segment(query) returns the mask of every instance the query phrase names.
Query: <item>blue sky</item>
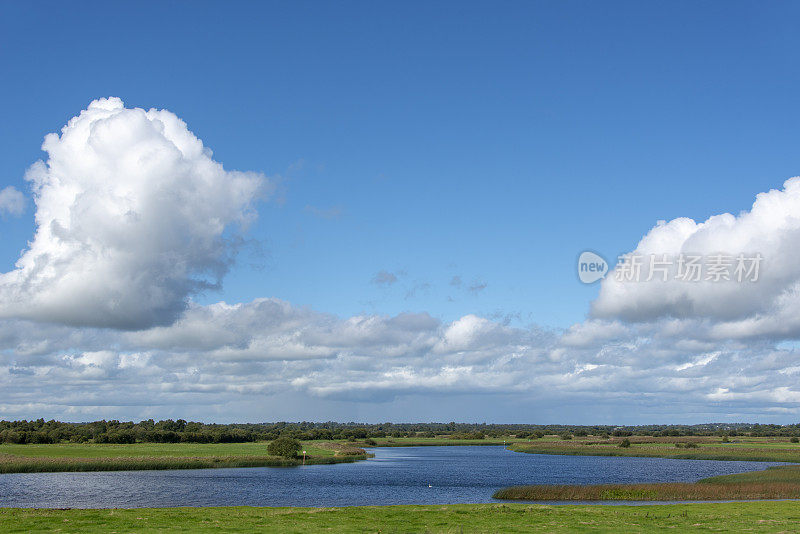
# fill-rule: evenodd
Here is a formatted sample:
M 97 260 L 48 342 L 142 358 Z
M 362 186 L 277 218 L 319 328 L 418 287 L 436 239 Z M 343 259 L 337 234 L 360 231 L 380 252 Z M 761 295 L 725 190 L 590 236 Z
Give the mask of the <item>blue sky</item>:
M 136 6 L 86 2 L 71 5 L 40 3 L 4 3 L 0 8 L 0 98 L 4 104 L 0 144 L 0 189 L 11 185 L 29 197 L 23 216 L 0 218 L 0 272 L 10 271 L 34 233 L 35 206 L 23 176 L 31 163 L 48 157 L 39 149 L 45 135 L 59 130 L 96 98 L 117 96 L 129 107 L 166 109 L 180 117 L 226 168 L 263 173 L 277 188 L 271 198 L 257 205 L 258 218 L 243 236 L 244 244 L 221 289 L 192 295 L 199 306 L 272 297 L 336 317 L 426 313 L 445 324 L 471 314 L 515 328 L 560 331 L 585 320 L 599 287 L 579 284 L 574 264 L 579 252 L 592 248 L 611 260 L 633 249 L 657 221 L 688 217 L 696 220 L 749 209 L 757 193 L 780 187 L 786 179 L 799 174 L 797 86 L 800 81 L 797 23 L 800 7 L 792 2 L 606 2 L 419 2 L 147 3 Z M 382 270 L 397 277 L 391 285 L 373 281 Z
M 596 4 L 587 2 L 394 4 L 293 2 L 240 4 L 155 3 L 134 12 L 121 5 L 6 4 L 3 8 L 2 54 L 5 134 L 0 145 L 0 184 L 23 186 L 24 169 L 41 156 L 40 140 L 97 97 L 115 95 L 132 106 L 166 108 L 178 114 L 227 167 L 282 176 L 284 203 L 265 206 L 249 236 L 261 245 L 245 252 L 222 289 L 201 299 L 242 301 L 257 295 L 275 296 L 333 313 L 427 311 L 448 320 L 466 313 L 518 314 L 522 321 L 562 327 L 582 319 L 596 290 L 576 283 L 574 257 L 587 247 L 611 259 L 630 248 L 657 220 L 685 216 L 696 218 L 749 208 L 755 192 L 766 190 L 797 174 L 798 69 L 795 4 L 776 2 L 764 7 L 749 3 Z M 32 232 L 32 210 L 20 221 L 4 221 L 2 263 L 10 267 Z M 393 288 L 376 288 L 370 281 L 379 270 L 407 272 Z M 487 285 L 477 296 L 449 286 L 452 276 Z M 313 215 L 306 206 L 342 212 L 330 220 Z M 426 284 L 430 286 L 407 298 L 410 289 Z

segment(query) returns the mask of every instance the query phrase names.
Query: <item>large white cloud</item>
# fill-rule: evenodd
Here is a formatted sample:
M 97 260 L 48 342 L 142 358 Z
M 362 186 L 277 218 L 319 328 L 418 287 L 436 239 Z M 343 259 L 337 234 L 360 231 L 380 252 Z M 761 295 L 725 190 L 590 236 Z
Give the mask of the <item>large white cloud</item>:
M 225 170 L 177 116 L 165 110 L 127 109 L 119 98 L 95 100 L 57 134 L 47 134 L 42 147 L 48 155 L 47 161 L 34 163 L 27 173 L 36 204 L 36 234 L 12 271 L 0 275 L 0 317 L 23 318 L 74 325 L 135 329 L 173 322 L 184 309 L 191 294 L 220 283 L 235 253 L 232 225 L 245 225 L 256 213 L 251 207 L 268 183 L 261 174 Z
M 619 266 L 602 282 L 600 292 L 591 309 L 593 317 L 633 321 L 652 321 L 663 317 L 705 319 L 714 323 L 730 323 L 735 326 L 726 327 L 730 335 L 743 336 L 752 333 L 769 333 L 762 321 L 771 321 L 775 331 L 787 329 L 786 317 L 800 310 L 800 177 L 785 181 L 783 190 L 773 190 L 758 195 L 751 210 L 736 216 L 729 214 L 716 215 L 701 223 L 685 218 L 660 223 L 645 235 L 631 254 L 640 258 L 642 263 L 640 280 L 618 280 Z M 686 281 L 678 278 L 678 263 L 681 253 L 684 257 L 701 256 L 706 266 L 721 254 L 728 257 L 729 280 L 716 281 L 709 271 L 704 272 L 700 281 Z M 749 270 L 753 265 L 752 258 L 761 255 L 757 280 L 752 282 L 755 272 L 739 281 L 734 275 L 740 253 L 745 258 L 744 267 Z M 661 260 L 664 254 L 671 263 L 665 282 L 661 272 L 656 272 L 649 282 L 650 259 Z M 800 335 L 796 319 L 791 326 L 794 335 Z

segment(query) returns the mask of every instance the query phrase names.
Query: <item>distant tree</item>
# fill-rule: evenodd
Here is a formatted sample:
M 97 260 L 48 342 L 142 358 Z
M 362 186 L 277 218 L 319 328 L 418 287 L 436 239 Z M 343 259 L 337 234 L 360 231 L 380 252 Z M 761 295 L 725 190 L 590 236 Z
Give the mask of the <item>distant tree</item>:
M 561 434 L 560 435 L 560 439 L 565 440 L 570 440 L 574 437 L 569 432 L 565 432 Z
M 796 443 L 800 442 L 800 438 L 796 437 L 791 437 L 790 440 L 791 443 Z
M 627 438 L 625 438 L 620 442 L 619 447 L 625 448 L 629 448 L 631 445 L 631 443 L 629 439 Z
M 279 437 L 268 444 L 268 451 L 270 455 L 279 456 L 287 458 L 294 458 L 301 449 L 301 443 L 296 439 L 288 437 Z

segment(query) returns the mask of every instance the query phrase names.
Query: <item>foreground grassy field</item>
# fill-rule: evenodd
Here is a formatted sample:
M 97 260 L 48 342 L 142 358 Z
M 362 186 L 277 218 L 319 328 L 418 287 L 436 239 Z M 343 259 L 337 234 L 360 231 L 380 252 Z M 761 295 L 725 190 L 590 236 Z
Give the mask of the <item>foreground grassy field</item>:
M 255 532 L 305 533 L 309 532 L 366 533 L 419 532 L 442 533 L 544 532 L 697 532 L 720 531 L 781 532 L 796 531 L 800 523 L 800 509 L 795 502 L 764 502 L 760 503 L 740 503 L 633 506 L 555 506 L 512 504 L 489 505 L 403 506 L 332 508 L 185 508 L 106 510 L 56 510 L 0 509 L 0 532 L 33 532 Z
M 107 444 L 74 444 L 70 443 L 41 445 L 31 444 L 20 445 L 0 444 L 0 473 L 127 470 L 148 469 L 181 469 L 235 467 L 295 466 L 302 464 L 303 459 L 289 459 L 267 455 L 267 442 L 255 443 L 215 444 L 195 444 L 189 443 L 167 444 L 145 443 L 117 445 Z M 308 454 L 305 461 L 308 465 L 357 461 L 366 458 L 366 453 L 361 449 L 347 444 L 330 442 L 307 442 L 302 445 Z
M 719 437 L 629 437 L 630 447 L 621 447 L 624 438 L 600 439 L 592 436 L 567 440 L 563 440 L 550 436 L 538 440 L 522 441 L 511 444 L 508 448 L 518 452 L 539 454 L 657 457 L 684 459 L 730 460 L 789 462 L 800 462 L 800 444 L 790 442 L 788 438 L 758 438 L 742 437 L 725 442 Z
M 763 471 L 758 471 L 707 478 L 694 483 L 611 484 L 597 485 L 536 485 L 505 488 L 495 492 L 494 497 L 500 499 L 545 501 L 596 500 L 654 501 L 741 500 L 778 499 L 800 499 L 800 466 L 776 466 Z

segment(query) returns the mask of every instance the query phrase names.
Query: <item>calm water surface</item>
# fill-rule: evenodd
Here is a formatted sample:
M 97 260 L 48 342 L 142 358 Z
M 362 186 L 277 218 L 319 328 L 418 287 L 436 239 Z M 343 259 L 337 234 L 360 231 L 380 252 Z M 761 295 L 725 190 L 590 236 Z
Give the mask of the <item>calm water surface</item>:
M 766 462 L 689 460 L 652 458 L 540 455 L 515 453 L 498 446 L 455 446 L 451 447 L 412 447 L 371 449 L 376 458 L 357 463 L 286 468 L 241 468 L 193 470 L 60 473 L 0 474 L 0 507 L 109 508 L 185 506 L 331 506 L 474 503 L 495 502 L 491 497 L 494 491 L 504 486 L 524 484 L 564 484 L 690 482 L 706 477 L 762 469 L 775 464 Z

